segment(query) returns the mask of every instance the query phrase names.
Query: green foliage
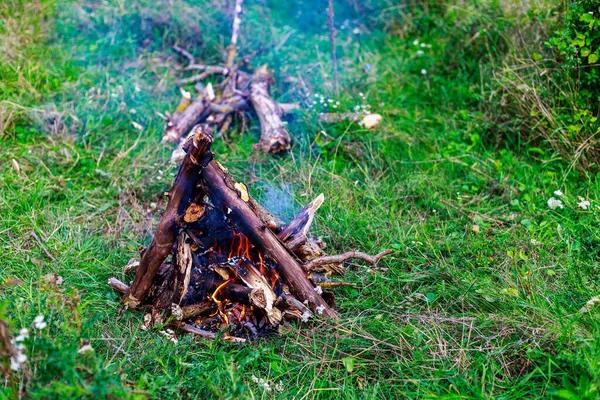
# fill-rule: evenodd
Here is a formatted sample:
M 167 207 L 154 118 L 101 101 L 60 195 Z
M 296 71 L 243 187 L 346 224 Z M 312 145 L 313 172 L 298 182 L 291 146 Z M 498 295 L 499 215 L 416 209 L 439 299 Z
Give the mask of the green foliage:
M 573 78 L 579 81 L 581 87 L 578 94 L 583 100 L 587 101 L 592 111 L 596 116 L 599 111 L 600 92 L 598 88 L 600 83 L 600 67 L 598 63 L 600 56 L 600 6 L 597 1 L 589 0 L 577 0 L 569 3 L 569 7 L 564 14 L 564 26 L 559 29 L 554 36 L 548 40 L 549 45 L 557 49 L 561 57 L 559 61 L 562 67 L 571 69 Z

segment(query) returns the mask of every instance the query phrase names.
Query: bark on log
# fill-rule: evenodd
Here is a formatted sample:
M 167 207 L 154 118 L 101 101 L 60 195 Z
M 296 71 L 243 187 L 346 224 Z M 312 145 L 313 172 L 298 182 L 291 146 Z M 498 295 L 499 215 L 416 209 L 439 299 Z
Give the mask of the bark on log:
M 200 93 L 198 97 L 194 100 L 175 118 L 171 117 L 167 122 L 167 126 L 162 141 L 172 143 L 177 143 L 188 134 L 193 127 L 200 121 L 208 116 L 210 112 L 210 100 L 205 93 Z
M 278 153 L 289 149 L 291 145 L 291 139 L 289 133 L 283 124 L 282 119 L 282 111 L 278 104 L 272 99 L 269 93 L 269 88 L 273 80 L 264 65 L 255 71 L 252 78 L 250 99 L 255 110 L 259 118 L 261 127 L 261 137 L 258 147 L 268 153 Z
M 274 261 L 279 267 L 282 277 L 289 287 L 293 295 L 303 302 L 307 301 L 310 308 L 320 314 L 334 318 L 339 317 L 336 311 L 329 307 L 307 278 L 303 269 L 298 261 L 272 232 L 266 226 L 252 210 L 248 203 L 248 198 L 242 200 L 242 193 L 235 187 L 235 182 L 218 163 L 212 161 L 201 171 L 202 181 L 213 203 L 222 209 L 225 214 L 231 216 L 234 223 L 237 227 L 262 254 Z
M 178 306 L 187 292 L 190 279 L 192 264 L 193 264 L 191 247 L 188 242 L 189 236 L 185 231 L 181 231 L 177 238 L 177 247 L 175 255 L 173 258 L 173 267 L 170 271 L 165 289 L 162 293 L 158 293 L 155 303 L 157 309 L 165 309 L 174 304 Z
M 169 194 L 169 200 L 166 210 L 162 216 L 154 237 L 150 245 L 146 250 L 143 255 L 134 280 L 124 302 L 130 307 L 135 308 L 142 304 L 148 291 L 159 268 L 167 256 L 171 253 L 176 237 L 176 228 L 187 208 L 197 193 L 197 186 L 199 179 L 199 172 L 208 164 L 213 155 L 208 150 L 212 143 L 212 136 L 202 131 L 199 125 L 195 130 L 196 132 L 191 142 L 188 152 L 181 165 L 177 176 Z

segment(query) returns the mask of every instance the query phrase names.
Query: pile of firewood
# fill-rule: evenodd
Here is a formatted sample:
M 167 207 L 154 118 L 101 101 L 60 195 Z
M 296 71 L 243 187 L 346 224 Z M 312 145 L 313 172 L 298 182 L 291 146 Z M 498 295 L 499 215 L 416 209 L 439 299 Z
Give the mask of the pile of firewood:
M 299 106 L 295 104 L 279 104 L 271 98 L 269 89 L 273 82 L 273 78 L 268 72 L 265 65 L 250 73 L 242 70 L 254 56 L 269 48 L 261 48 L 241 58 L 236 62 L 237 52 L 236 45 L 239 31 L 242 0 L 236 0 L 231 42 L 228 47 L 225 66 L 213 66 L 196 63 L 195 58 L 186 50 L 176 45 L 173 49 L 188 59 L 189 63 L 184 70 L 200 72 L 178 82 L 180 87 L 195 83 L 196 96 L 181 88 L 182 98 L 175 112 L 166 114 L 166 126 L 163 142 L 178 144 L 170 160 L 179 163 L 184 155 L 182 148 L 192 128 L 200 123 L 206 132 L 215 132 L 215 136 L 219 137 L 226 133 L 236 118 L 245 124 L 247 111 L 254 110 L 260 121 L 261 137 L 257 147 L 267 153 L 277 153 L 288 150 L 291 145 L 290 135 L 282 120 L 283 113 Z M 223 77 L 214 87 L 211 82 L 205 85 L 201 82 L 214 75 Z
M 128 269 L 137 271 L 131 287 L 114 278 L 109 279 L 109 284 L 124 295 L 125 307 L 142 308 L 148 311 L 145 326 L 157 321 L 171 323 L 174 327 L 206 337 L 215 337 L 215 332 L 225 330 L 225 338 L 236 341 L 254 338 L 270 331 L 286 320 L 306 321 L 317 315 L 338 319 L 338 313 L 332 309 L 333 295 L 328 288 L 349 283 L 343 282 L 331 282 L 330 275 L 344 273 L 343 263 L 351 258 L 359 258 L 374 264 L 389 251 L 373 256 L 358 252 L 350 252 L 336 256 L 327 256 L 320 241 L 310 238 L 308 232 L 315 213 L 325 199 L 322 194 L 305 207 L 291 222 L 285 224 L 262 207 L 251 197 L 245 185 L 234 180 L 223 166 L 214 160 L 210 148 L 214 139 L 198 124 L 184 146 L 185 155 L 168 197 L 169 201 L 150 245 L 142 253 L 140 261 Z

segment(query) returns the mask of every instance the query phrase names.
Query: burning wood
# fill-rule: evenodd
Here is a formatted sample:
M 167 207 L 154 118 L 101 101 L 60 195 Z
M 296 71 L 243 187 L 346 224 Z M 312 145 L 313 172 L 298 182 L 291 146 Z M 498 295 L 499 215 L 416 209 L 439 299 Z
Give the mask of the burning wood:
M 261 138 L 257 147 L 267 153 L 277 153 L 288 150 L 291 145 L 291 139 L 288 131 L 281 120 L 283 112 L 293 109 L 296 105 L 279 105 L 271 98 L 269 90 L 274 81 L 264 65 L 252 74 L 243 71 L 239 68 L 250 61 L 251 57 L 265 50 L 260 49 L 234 63 L 237 53 L 237 42 L 241 20 L 242 0 L 236 0 L 233 22 L 231 42 L 227 47 L 226 66 L 216 66 L 197 64 L 189 52 L 177 46 L 173 48 L 189 60 L 189 64 L 184 70 L 201 71 L 196 75 L 183 79 L 177 83 L 181 86 L 202 81 L 214 75 L 221 75 L 224 79 L 214 89 L 210 83 L 206 87 L 201 84 L 195 85 L 198 93 L 194 100 L 188 92 L 182 90 L 182 99 L 176 111 L 172 114 L 167 114 L 167 124 L 163 138 L 164 142 L 179 144 L 170 159 L 174 162 L 180 162 L 184 155 L 182 148 L 191 129 L 196 124 L 203 123 L 206 131 L 216 129 L 220 137 L 227 132 L 234 118 L 238 118 L 245 122 L 245 112 L 252 108 L 259 117 L 261 128 Z
M 331 282 L 317 271 L 343 272 L 343 263 L 353 256 L 376 264 L 387 251 L 373 257 L 359 252 L 351 252 L 336 256 L 327 256 L 317 242 L 310 238 L 308 232 L 315 213 L 324 200 L 322 194 L 305 207 L 289 224 L 285 225 L 251 198 L 245 185 L 234 180 L 223 166 L 214 160 L 210 148 L 214 138 L 198 124 L 193 130 L 193 134 L 184 147 L 186 153 L 169 195 L 169 201 L 150 246 L 143 251 L 139 264 L 130 263 L 129 270 L 136 269 L 136 275 L 130 287 L 112 277 L 108 282 L 113 288 L 123 294 L 126 307 L 148 309 L 148 319 L 169 322 L 176 328 L 205 337 L 214 337 L 216 331 L 223 330 L 227 339 L 237 341 L 266 334 L 288 319 L 306 321 L 316 315 L 338 319 L 338 314 L 331 307 L 333 296 L 323 288 L 350 284 L 346 282 Z

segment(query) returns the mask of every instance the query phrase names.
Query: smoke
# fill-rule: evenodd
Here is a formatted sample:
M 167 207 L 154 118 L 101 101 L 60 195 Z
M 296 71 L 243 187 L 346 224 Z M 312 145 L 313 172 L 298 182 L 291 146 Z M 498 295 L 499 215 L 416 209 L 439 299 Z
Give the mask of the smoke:
M 264 207 L 276 216 L 280 218 L 284 221 L 289 222 L 296 214 L 301 209 L 295 205 L 293 198 L 293 189 L 291 184 L 287 183 L 280 183 L 278 187 L 266 182 L 262 182 L 258 184 L 263 188 L 263 193 L 259 200 Z

